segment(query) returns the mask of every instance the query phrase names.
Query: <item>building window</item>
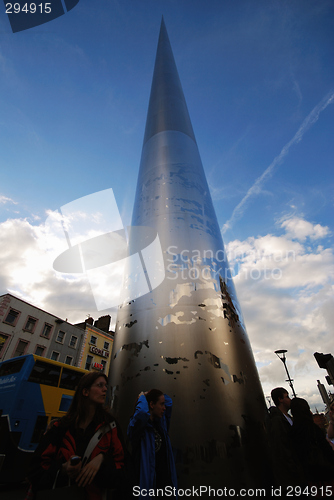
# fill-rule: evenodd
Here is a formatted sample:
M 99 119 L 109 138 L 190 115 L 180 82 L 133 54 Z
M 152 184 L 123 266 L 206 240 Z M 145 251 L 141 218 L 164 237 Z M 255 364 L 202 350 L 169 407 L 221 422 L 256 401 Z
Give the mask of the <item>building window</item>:
M 52 350 L 51 358 L 49 359 L 56 361 L 60 360 L 59 359 L 59 352 L 53 351 Z
M 34 333 L 37 322 L 37 319 L 33 318 L 29 316 L 28 317 L 28 318 L 24 328 L 22 329 L 32 333 Z
M 64 343 L 65 333 L 64 331 L 59 331 L 57 335 L 56 342 L 63 344 Z
M 101 363 L 103 367 L 103 370 L 102 370 L 104 374 L 106 371 L 106 366 L 107 362 L 105 360 L 101 360 Z
M 96 345 L 97 341 L 97 337 L 96 337 L 92 335 L 91 334 L 90 343 L 91 344 Z
M 72 365 L 73 359 L 74 358 L 70 356 L 66 356 L 65 363 L 69 365 Z
M 93 360 L 93 356 L 87 355 L 85 368 L 86 370 L 90 370 L 91 369 L 91 365 Z
M 11 326 L 15 326 L 17 322 L 20 312 L 10 308 L 10 309 L 4 321 L 4 322 L 13 325 Z
M 45 323 L 41 334 L 42 337 L 49 338 L 52 330 L 52 325 Z
M 29 342 L 23 340 L 19 340 L 14 353 L 13 352 L 13 357 L 21 356 L 24 355 L 28 347 L 29 343 Z
M 3 354 L 5 345 L 8 339 L 8 336 L 4 334 L 0 333 L 0 358 L 2 354 Z
M 35 350 L 35 354 L 39 356 L 44 356 L 45 348 L 45 347 L 37 345 Z
M 104 350 L 109 350 L 109 344 L 110 346 L 109 342 L 106 342 L 105 340 L 104 345 Z
M 72 335 L 70 339 L 70 341 L 69 346 L 73 348 L 75 348 L 77 343 L 78 338 L 76 336 Z

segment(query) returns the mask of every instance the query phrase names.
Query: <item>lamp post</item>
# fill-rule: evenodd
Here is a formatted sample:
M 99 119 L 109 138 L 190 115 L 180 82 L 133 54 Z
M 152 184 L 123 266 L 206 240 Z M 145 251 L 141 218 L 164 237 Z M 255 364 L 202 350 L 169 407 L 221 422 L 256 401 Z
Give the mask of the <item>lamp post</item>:
M 288 378 L 286 381 L 288 382 L 290 386 L 294 397 L 296 397 L 296 394 L 293 385 L 293 379 L 291 379 L 286 363 L 286 358 L 285 353 L 288 351 L 283 349 L 282 350 L 278 350 L 274 351 L 275 353 L 278 357 L 283 363 L 287 374 Z

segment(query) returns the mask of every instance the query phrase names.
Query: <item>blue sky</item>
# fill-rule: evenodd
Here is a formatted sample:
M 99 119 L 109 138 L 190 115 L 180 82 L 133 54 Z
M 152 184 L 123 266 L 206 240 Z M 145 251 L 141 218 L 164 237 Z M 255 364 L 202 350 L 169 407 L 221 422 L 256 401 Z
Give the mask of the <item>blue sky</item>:
M 71 278 L 54 274 L 44 261 L 43 226 L 48 213 L 75 199 L 112 187 L 124 224 L 130 223 L 161 16 L 165 20 L 218 219 L 236 276 L 235 283 L 266 395 L 273 386 L 286 384 L 283 366 L 272 352 L 277 349 L 288 348 L 288 361 L 298 394 L 321 409 L 321 401 L 316 388 L 316 379 L 324 380 L 325 372 L 317 367 L 312 352 L 333 352 L 333 221 L 334 5 L 332 1 L 310 1 L 186 0 L 98 1 L 81 0 L 74 10 L 47 24 L 13 35 L 4 11 L 0 11 L 0 236 L 3 243 L 0 250 L 0 293 L 10 292 L 72 322 L 99 315 L 84 277 Z

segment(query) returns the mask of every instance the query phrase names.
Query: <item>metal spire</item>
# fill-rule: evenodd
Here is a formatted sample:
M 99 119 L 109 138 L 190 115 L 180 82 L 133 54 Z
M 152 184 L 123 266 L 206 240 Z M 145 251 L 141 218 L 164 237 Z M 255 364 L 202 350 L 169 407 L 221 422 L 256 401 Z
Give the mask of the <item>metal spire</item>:
M 186 103 L 171 47 L 164 20 L 162 19 L 160 31 L 150 98 L 144 140 L 144 144 L 154 135 L 160 132 L 170 130 L 179 131 L 185 133 L 196 142 Z
M 111 385 L 113 409 L 125 431 L 138 393 L 158 387 L 173 398 L 173 414 L 170 432 L 172 444 L 177 450 L 177 465 L 180 488 L 206 484 L 212 487 L 262 485 L 266 458 L 264 447 L 263 424 L 266 406 L 256 367 L 231 277 L 222 239 L 164 22 L 162 20 L 156 59 L 132 221 L 132 226 L 148 226 L 158 233 L 155 251 L 138 251 L 138 238 L 130 238 L 130 254 L 140 253 L 137 267 L 130 266 L 127 273 L 125 289 L 133 282 L 140 281 L 142 275 L 149 276 L 151 285 L 149 293 L 138 292 L 136 300 L 125 300 L 118 313 L 111 365 Z M 160 254 L 157 247 L 158 240 L 161 246 Z

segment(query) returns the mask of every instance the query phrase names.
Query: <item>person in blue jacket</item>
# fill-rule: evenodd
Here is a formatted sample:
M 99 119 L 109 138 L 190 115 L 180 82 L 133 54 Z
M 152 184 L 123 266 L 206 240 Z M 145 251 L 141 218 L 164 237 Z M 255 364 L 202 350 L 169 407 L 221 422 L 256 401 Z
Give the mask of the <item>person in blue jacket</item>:
M 177 484 L 176 472 L 171 443 L 168 434 L 169 427 L 172 409 L 172 399 L 161 391 L 156 389 L 152 389 L 146 393 L 141 392 L 138 397 L 134 413 L 130 420 L 127 433 L 131 443 L 136 477 L 136 488 L 140 487 L 142 496 L 148 495 L 149 490 L 169 487 L 170 491 L 176 492 Z

